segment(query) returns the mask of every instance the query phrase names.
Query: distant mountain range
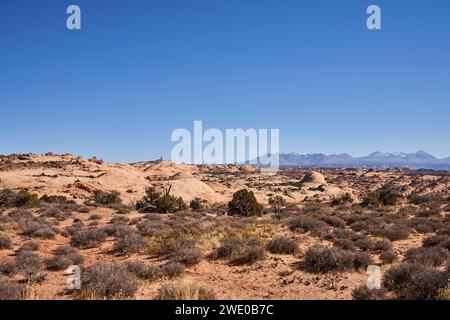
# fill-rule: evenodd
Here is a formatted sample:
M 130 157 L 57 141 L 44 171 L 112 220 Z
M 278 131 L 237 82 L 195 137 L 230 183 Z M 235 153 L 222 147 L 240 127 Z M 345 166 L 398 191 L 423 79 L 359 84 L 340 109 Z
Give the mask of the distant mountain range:
M 395 168 L 421 169 L 444 170 L 450 170 L 450 158 L 439 159 L 423 151 L 419 151 L 415 153 L 385 153 L 377 151 L 367 156 L 359 157 L 353 157 L 348 154 L 337 154 L 327 155 L 323 154 L 285 153 L 280 153 L 280 167 L 318 167 L 341 168 L 359 168 L 363 167 L 380 169 Z

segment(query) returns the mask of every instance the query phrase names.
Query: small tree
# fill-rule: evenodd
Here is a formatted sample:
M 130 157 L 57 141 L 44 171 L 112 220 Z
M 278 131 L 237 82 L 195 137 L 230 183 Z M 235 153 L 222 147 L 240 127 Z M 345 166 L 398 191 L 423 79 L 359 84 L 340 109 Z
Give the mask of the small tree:
M 182 198 L 173 196 L 170 193 L 172 185 L 170 185 L 166 188 L 163 187 L 162 192 L 159 192 L 152 186 L 146 189 L 146 193 L 144 197 L 136 203 L 136 209 L 142 212 L 152 212 L 165 213 L 182 211 L 188 209 Z
M 229 211 L 229 215 L 233 215 L 252 216 L 256 215 L 259 216 L 262 214 L 262 207 L 257 201 L 252 191 L 249 191 L 245 189 L 242 189 L 233 194 L 233 199 L 229 202 L 228 207 Z
M 197 198 L 192 199 L 190 203 L 190 208 L 195 211 L 198 210 L 202 209 L 206 209 L 210 206 L 209 205 L 207 200 L 196 197 Z

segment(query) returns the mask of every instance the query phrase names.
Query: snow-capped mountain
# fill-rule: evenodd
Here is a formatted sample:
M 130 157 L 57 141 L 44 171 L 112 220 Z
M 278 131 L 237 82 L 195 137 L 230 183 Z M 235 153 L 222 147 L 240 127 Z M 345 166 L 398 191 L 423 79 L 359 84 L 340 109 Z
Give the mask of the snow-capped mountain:
M 284 153 L 280 154 L 280 165 L 292 167 L 326 167 L 349 168 L 367 167 L 370 168 L 395 168 L 423 169 L 446 170 L 450 170 L 450 158 L 439 159 L 423 151 L 419 151 L 415 153 L 405 153 L 401 152 L 395 153 L 387 153 L 376 151 L 367 156 L 359 157 L 353 157 L 348 154 L 338 154 L 326 155 L 321 153 L 315 154 Z

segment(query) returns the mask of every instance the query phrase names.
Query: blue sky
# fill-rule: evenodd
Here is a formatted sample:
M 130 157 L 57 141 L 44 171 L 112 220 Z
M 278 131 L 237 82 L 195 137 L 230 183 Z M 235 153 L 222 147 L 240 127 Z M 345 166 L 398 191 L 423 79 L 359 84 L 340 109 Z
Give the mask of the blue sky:
M 99 157 L 109 161 L 134 161 L 169 156 L 174 143 L 169 140 L 175 128 L 192 128 L 194 120 L 203 120 L 205 128 L 280 128 L 281 150 L 365 155 L 375 150 L 412 152 L 425 150 L 439 157 L 450 157 L 450 1 L 312 0 L 131 0 L 53 0 L 1 0 L 0 5 L 0 154 L 27 152 L 41 153 L 49 151 Z M 366 7 L 376 3 L 382 8 L 382 31 L 369 31 L 366 27 Z M 82 31 L 66 30 L 66 7 L 71 4 L 80 5 L 82 12 Z

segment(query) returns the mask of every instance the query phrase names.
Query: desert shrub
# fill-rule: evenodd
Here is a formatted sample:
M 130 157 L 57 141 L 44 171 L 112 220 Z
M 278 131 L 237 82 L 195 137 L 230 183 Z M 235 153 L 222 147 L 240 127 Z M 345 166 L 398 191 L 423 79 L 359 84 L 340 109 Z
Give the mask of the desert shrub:
M 377 206 L 375 207 L 382 206 L 393 206 L 400 202 L 401 197 L 400 195 L 392 191 L 388 190 L 384 190 L 382 191 L 378 191 L 369 193 L 365 198 L 362 203 L 363 206 Z
M 353 251 L 355 247 L 354 243 L 352 240 L 348 239 L 343 239 L 335 238 L 331 240 L 334 245 L 335 246 L 345 250 L 348 250 Z
M 6 236 L 0 236 L 0 250 L 12 249 L 11 248 L 13 247 L 13 243 L 11 239 L 12 238 L 10 238 Z
M 8 280 L 0 280 L 0 300 L 20 300 L 22 296 L 22 287 Z
M 64 220 L 68 217 L 66 217 L 64 212 L 58 208 L 54 207 L 47 207 L 42 211 L 41 216 L 44 217 L 54 218 L 60 221 Z
M 345 271 L 365 267 L 372 263 L 371 258 L 367 254 L 361 253 L 352 254 L 352 252 L 333 247 L 331 248 L 327 248 L 320 246 L 313 246 L 306 251 L 303 266 L 307 271 L 315 273 L 325 273 L 331 271 Z
M 410 229 L 407 226 L 398 224 L 394 224 L 393 226 L 386 226 L 379 228 L 380 227 L 371 228 L 368 230 L 372 235 L 386 238 L 392 241 L 404 240 L 408 238 L 410 233 Z
M 370 289 L 365 285 L 361 285 L 363 286 L 358 287 L 352 291 L 352 298 L 355 300 L 388 300 L 387 295 L 387 291 L 385 288 L 375 289 Z
M 428 220 L 423 218 L 412 218 L 410 222 L 410 226 L 415 229 L 418 233 L 422 233 L 423 234 L 435 232 L 439 227 L 440 223 L 439 222 L 431 221 Z
M 424 239 L 423 242 L 423 246 L 426 247 L 433 247 L 437 246 L 445 248 L 450 251 L 450 236 L 446 235 L 435 234 L 437 235 L 430 236 Z
M 252 191 L 244 189 L 234 192 L 232 200 L 228 204 L 228 215 L 254 216 L 258 216 L 262 215 L 262 207 L 257 201 Z
M 349 204 L 353 203 L 354 200 L 350 193 L 346 192 L 348 193 L 346 193 L 339 197 L 334 197 L 331 202 L 332 207 L 333 206 L 340 205 Z
M 209 208 L 209 204 L 207 200 L 196 197 L 192 200 L 191 200 L 190 204 L 190 208 L 195 211 L 198 210 L 205 209 Z
M 44 203 L 55 204 L 75 204 L 77 203 L 73 200 L 68 200 L 67 197 L 58 195 L 53 195 L 49 196 L 47 195 L 43 195 L 40 199 L 40 201 Z
M 116 242 L 113 248 L 114 251 L 126 254 L 137 253 L 142 251 L 148 244 L 146 240 L 138 233 L 133 232 L 131 233 L 126 233 L 122 234 L 118 237 Z
M 101 220 L 102 218 L 103 217 L 99 214 L 92 214 L 91 216 L 90 214 L 89 220 Z
M 405 261 L 409 263 L 417 263 L 422 265 L 431 267 L 434 266 L 440 266 L 447 262 L 448 256 L 449 255 L 447 250 L 443 248 L 437 247 L 421 247 L 419 248 L 413 248 L 408 250 L 405 254 Z
M 253 246 L 249 246 L 245 247 L 244 251 L 242 254 L 232 261 L 235 265 L 252 264 L 256 262 L 256 261 L 263 260 L 266 258 L 265 248 L 259 245 L 251 245 Z
M 186 205 L 181 197 L 176 197 L 170 194 L 171 189 L 171 185 L 168 187 L 162 189 L 162 192 L 158 192 L 155 187 L 150 187 L 146 189 L 146 193 L 144 197 L 136 203 L 136 209 L 141 212 L 171 213 L 176 212 L 188 209 Z
M 71 244 L 76 247 L 85 248 L 91 248 L 100 246 L 107 238 L 107 234 L 103 230 L 96 228 L 88 228 L 75 232 L 71 236 Z
M 157 237 L 162 236 L 167 233 L 170 229 L 167 225 L 162 222 L 158 221 L 148 220 L 146 219 L 137 225 L 138 230 L 140 231 L 141 235 L 146 236 L 150 236 Z
M 47 269 L 56 271 L 65 269 L 72 265 L 78 265 L 82 263 L 84 259 L 82 255 L 80 254 L 78 250 L 70 245 L 63 245 L 53 250 L 53 257 L 49 258 L 45 262 Z
M 185 279 L 180 280 L 171 284 L 161 286 L 156 296 L 155 295 L 155 300 L 215 300 L 217 295 L 211 290 L 206 289 L 200 286 L 191 280 Z
M 17 271 L 17 265 L 15 261 L 13 260 L 3 260 L 5 261 L 0 261 L 0 274 L 10 276 L 16 273 Z
M 344 228 L 346 225 L 345 221 L 336 216 L 326 216 L 321 219 L 324 221 L 324 222 L 333 227 L 340 228 Z
M 40 203 L 39 198 L 36 194 L 32 194 L 26 190 L 21 190 L 18 192 L 14 192 L 7 197 L 8 198 L 10 202 L 5 204 L 5 206 L 10 207 L 14 207 L 18 208 L 23 207 L 30 208 L 34 207 L 38 207 Z
M 134 297 L 138 287 L 137 277 L 133 273 L 128 270 L 126 265 L 122 264 L 113 263 L 99 262 L 86 269 L 82 274 L 82 280 L 83 286 L 80 293 L 83 296 L 89 296 L 94 299 L 121 299 Z
M 23 235 L 30 237 L 37 238 L 49 239 L 53 239 L 59 230 L 55 227 L 48 221 L 44 218 L 33 218 L 35 217 L 27 218 L 18 218 L 16 221 L 18 226 L 22 231 Z
M 38 282 L 42 282 L 46 280 L 46 274 L 41 272 L 43 266 L 43 262 L 41 258 L 35 253 L 31 251 L 24 251 L 16 254 L 15 261 L 16 267 L 18 271 L 23 273 L 26 277 L 26 281 L 29 283 Z
M 385 275 L 383 280 L 386 287 L 390 290 L 394 291 L 399 299 L 418 300 L 435 300 L 440 298 L 443 289 L 444 289 L 448 286 L 449 276 L 449 271 L 440 271 L 432 269 L 429 269 L 421 265 L 413 264 L 405 264 L 396 267 L 392 267 Z
M 290 230 L 302 233 L 310 232 L 314 236 L 319 236 L 323 235 L 327 232 L 328 228 L 327 224 L 322 221 L 316 219 L 308 216 L 303 215 L 301 216 L 295 217 L 289 220 L 288 225 Z
M 138 278 L 152 281 L 157 279 L 162 275 L 161 268 L 153 266 L 150 266 L 142 262 L 138 261 L 128 261 L 124 263 L 127 269 L 127 270 L 137 276 Z
M 83 221 L 79 220 L 75 220 L 72 224 L 64 229 L 65 232 L 70 235 L 73 235 L 78 232 L 82 230 L 83 229 L 85 225 L 84 225 Z
M 377 251 L 386 251 L 391 249 L 392 248 L 392 244 L 389 240 L 385 239 L 381 239 L 373 242 L 372 250 Z
M 23 251 L 35 251 L 39 250 L 40 246 L 39 243 L 32 241 L 31 241 L 24 243 L 18 250 L 17 248 L 16 254 L 17 254 Z
M 277 236 L 270 240 L 266 245 L 266 249 L 270 252 L 276 254 L 294 254 L 298 252 L 298 242 L 287 237 L 281 236 Z
M 364 252 L 355 252 L 353 256 L 353 268 L 356 270 L 364 269 L 368 267 L 370 265 L 374 263 L 372 258 L 371 257 L 371 256 Z
M 177 248 L 174 252 L 170 257 L 171 261 L 180 263 L 186 266 L 192 266 L 197 264 L 202 260 L 203 256 L 203 255 L 200 249 L 195 247 L 180 247 L 182 248 Z
M 396 261 L 398 257 L 396 253 L 394 251 L 390 250 L 384 252 L 382 252 L 379 257 L 381 261 L 385 264 L 389 264 L 394 262 Z
M 120 197 L 120 193 L 116 191 L 107 192 L 98 190 L 96 190 L 88 200 L 87 203 L 90 204 L 103 206 L 107 206 L 118 205 L 122 204 L 122 201 Z
M 177 262 L 171 262 L 166 264 L 161 267 L 161 275 L 169 278 L 173 278 L 179 276 L 183 274 L 185 270 L 185 265 L 182 264 Z
M 284 215 L 283 214 L 283 209 L 286 205 L 286 202 L 283 197 L 279 196 L 274 196 L 276 197 L 271 197 L 268 202 L 271 208 L 271 210 L 273 213 L 273 217 L 278 220 L 282 219 Z

